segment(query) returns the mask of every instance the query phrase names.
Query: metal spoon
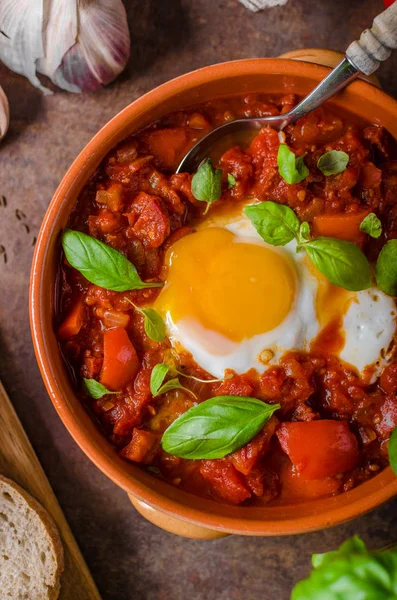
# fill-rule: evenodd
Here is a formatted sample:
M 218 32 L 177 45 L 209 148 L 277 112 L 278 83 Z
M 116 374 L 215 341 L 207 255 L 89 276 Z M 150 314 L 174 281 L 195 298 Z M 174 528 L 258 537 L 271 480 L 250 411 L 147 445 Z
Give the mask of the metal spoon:
M 290 111 L 282 115 L 259 118 L 245 118 L 229 122 L 213 130 L 196 143 L 193 147 L 185 156 L 178 167 L 177 172 L 194 172 L 201 161 L 210 154 L 211 148 L 224 136 L 261 129 L 267 125 L 280 130 L 314 110 L 345 87 L 362 73 L 366 75 L 370 75 L 377 70 L 381 62 L 390 57 L 392 49 L 397 49 L 397 1 L 374 19 L 372 28 L 363 32 L 359 40 L 354 42 L 348 47 L 344 59 L 337 67 L 333 69 L 325 79 L 321 81 L 315 89 Z

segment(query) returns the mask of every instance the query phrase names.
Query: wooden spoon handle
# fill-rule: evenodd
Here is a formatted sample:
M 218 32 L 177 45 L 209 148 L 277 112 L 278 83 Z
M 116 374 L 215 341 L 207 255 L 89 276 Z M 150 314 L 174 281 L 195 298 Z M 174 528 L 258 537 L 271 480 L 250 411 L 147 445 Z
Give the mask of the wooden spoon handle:
M 368 76 L 379 68 L 380 63 L 386 60 L 391 55 L 391 51 L 397 48 L 397 1 L 374 19 L 372 27 L 364 31 L 358 41 L 354 41 L 348 48 L 345 55 L 355 68 Z

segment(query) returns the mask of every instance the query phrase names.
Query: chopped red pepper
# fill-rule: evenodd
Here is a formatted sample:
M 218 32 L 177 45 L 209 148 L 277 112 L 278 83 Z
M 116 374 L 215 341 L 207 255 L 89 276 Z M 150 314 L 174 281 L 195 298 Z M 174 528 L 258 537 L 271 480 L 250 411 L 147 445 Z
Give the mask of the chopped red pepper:
M 357 464 L 359 457 L 357 440 L 345 421 L 320 420 L 307 422 L 288 422 L 281 425 L 276 434 L 284 451 L 289 457 L 297 472 L 301 474 L 302 478 L 307 480 L 327 478 L 351 469 Z
M 104 349 L 104 355 L 103 364 L 100 376 L 100 382 L 111 391 L 118 391 L 125 387 L 126 384 L 135 378 L 140 366 L 138 357 L 135 348 L 131 342 L 125 329 L 120 327 L 105 330 L 103 335 Z

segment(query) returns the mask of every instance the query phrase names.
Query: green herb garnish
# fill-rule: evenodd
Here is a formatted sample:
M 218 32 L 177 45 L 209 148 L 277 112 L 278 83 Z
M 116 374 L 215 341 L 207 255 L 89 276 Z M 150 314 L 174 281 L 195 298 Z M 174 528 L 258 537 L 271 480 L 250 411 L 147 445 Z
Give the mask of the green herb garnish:
M 163 448 L 167 453 L 187 459 L 219 459 L 237 450 L 247 444 L 263 427 L 275 411 L 281 408 L 279 404 L 269 405 L 252 397 L 225 396 L 218 396 L 205 401 L 191 408 L 172 423 L 164 433 L 161 442 Z
M 136 308 L 135 309 L 144 316 L 144 327 L 145 331 L 149 338 L 157 342 L 163 342 L 166 336 L 166 329 L 165 324 L 161 316 L 158 312 L 151 308 L 141 308 L 135 304 L 128 298 L 125 299 Z
M 200 165 L 191 182 L 191 188 L 193 195 L 197 200 L 206 202 L 207 204 L 204 214 L 208 212 L 210 205 L 221 198 L 222 192 L 222 170 L 214 167 L 212 161 L 209 159 L 205 159 Z
M 288 184 L 295 184 L 301 182 L 309 175 L 309 171 L 304 162 L 304 155 L 297 157 L 295 155 L 286 144 L 280 144 L 277 159 L 279 174 Z
M 308 578 L 298 583 L 292 592 L 291 600 L 390 600 L 397 599 L 397 548 L 380 551 L 369 551 L 362 540 L 358 536 L 354 537 L 342 544 L 338 550 L 322 554 L 313 555 L 312 560 L 314 569 Z
M 350 159 L 348 154 L 342 151 L 332 150 L 325 153 L 318 159 L 317 166 L 322 173 L 326 176 L 328 176 L 341 173 L 345 170 L 348 164 Z
M 95 399 L 99 399 L 106 395 L 112 395 L 120 393 L 116 391 L 110 391 L 103 385 L 94 379 L 83 378 L 84 385 L 89 395 Z
M 397 296 L 397 239 L 392 239 L 385 244 L 380 253 L 376 265 L 375 271 L 377 286 L 386 294 L 392 296 Z
M 388 443 L 388 453 L 390 465 L 396 476 L 397 474 L 397 428 L 395 428 L 392 433 Z
M 62 238 L 62 246 L 69 264 L 80 272 L 90 282 L 107 290 L 120 291 L 158 287 L 164 285 L 158 282 L 146 283 L 141 280 L 134 265 L 122 254 L 97 239 L 78 231 L 66 230 Z
M 382 226 L 381 222 L 374 212 L 369 214 L 363 220 L 360 225 L 360 230 L 367 234 L 376 239 L 379 238 L 382 232 Z
M 192 395 L 196 400 L 196 395 L 190 390 L 182 385 L 177 377 L 173 377 L 164 383 L 165 378 L 169 373 L 171 368 L 165 364 L 161 363 L 156 365 L 153 369 L 151 374 L 150 385 L 150 389 L 153 397 L 159 396 L 175 389 L 180 389 Z
M 276 246 L 284 246 L 296 237 L 300 226 L 300 222 L 294 211 L 287 206 L 273 202 L 269 201 L 244 207 L 243 212 L 248 216 L 263 240 L 269 244 Z
M 371 284 L 370 271 L 368 260 L 356 244 L 335 238 L 321 237 L 311 240 L 309 224 L 305 222 L 300 224 L 299 219 L 290 207 L 269 201 L 245 207 L 244 212 L 251 220 L 254 226 L 265 242 L 277 246 L 286 244 L 295 238 L 298 243 L 298 249 L 304 249 L 311 260 L 323 275 L 327 277 L 333 284 L 351 291 L 358 291 L 369 288 Z
M 228 189 L 229 189 L 233 188 L 236 184 L 237 183 L 235 178 L 232 174 L 228 173 L 227 175 Z

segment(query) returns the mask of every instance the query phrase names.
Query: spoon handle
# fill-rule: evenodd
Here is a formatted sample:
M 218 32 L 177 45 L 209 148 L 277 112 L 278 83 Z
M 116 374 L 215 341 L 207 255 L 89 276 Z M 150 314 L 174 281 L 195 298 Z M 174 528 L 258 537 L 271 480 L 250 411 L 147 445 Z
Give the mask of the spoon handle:
M 358 41 L 354 41 L 348 48 L 346 52 L 346 56 L 352 65 L 359 71 L 367 75 L 371 74 L 378 69 L 380 63 L 386 60 L 391 55 L 391 51 L 397 48 L 397 2 L 396 2 L 376 17 L 371 28 L 364 31 Z

